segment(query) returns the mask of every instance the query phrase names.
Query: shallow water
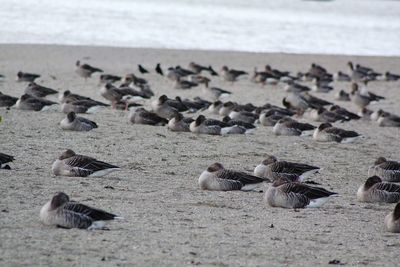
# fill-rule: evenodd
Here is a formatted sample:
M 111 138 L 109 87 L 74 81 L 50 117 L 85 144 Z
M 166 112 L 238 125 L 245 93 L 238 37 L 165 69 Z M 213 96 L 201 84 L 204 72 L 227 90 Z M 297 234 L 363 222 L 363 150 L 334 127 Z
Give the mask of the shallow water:
M 0 0 L 0 43 L 34 43 L 88 45 L 191 49 L 233 50 L 238 51 L 305 53 L 371 55 L 400 55 L 400 1 L 358 0 L 314 1 L 290 0 L 273 1 L 251 0 L 247 1 L 231 0 L 205 0 L 201 1 L 179 0 L 168 1 L 158 0 L 134 1 L 126 0 L 74 0 L 64 1 L 42 0 Z

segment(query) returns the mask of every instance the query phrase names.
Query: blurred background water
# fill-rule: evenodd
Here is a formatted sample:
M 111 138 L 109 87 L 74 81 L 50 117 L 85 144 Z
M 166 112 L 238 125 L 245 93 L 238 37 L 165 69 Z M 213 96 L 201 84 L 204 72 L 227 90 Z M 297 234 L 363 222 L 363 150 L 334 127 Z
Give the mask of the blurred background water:
M 400 55 L 400 1 L 364 0 L 309 1 L 299 0 L 180 0 L 0 0 L 0 43 L 25 43 L 91 45 L 162 48 L 226 50 L 261 52 L 313 53 L 324 54 L 381 55 Z

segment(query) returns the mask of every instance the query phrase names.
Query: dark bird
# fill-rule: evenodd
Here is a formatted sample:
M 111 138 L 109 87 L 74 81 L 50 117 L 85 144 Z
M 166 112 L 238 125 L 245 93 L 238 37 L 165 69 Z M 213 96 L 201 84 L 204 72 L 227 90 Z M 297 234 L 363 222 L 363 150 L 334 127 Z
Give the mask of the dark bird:
M 88 64 L 80 64 L 82 63 L 78 60 L 76 63 L 76 68 L 75 72 L 80 76 L 86 79 L 91 77 L 92 74 L 96 72 L 102 72 L 104 71 L 98 68 L 94 67 L 93 67 Z
M 160 63 L 157 63 L 155 70 L 159 75 L 164 76 L 163 70 L 162 69 L 160 65 Z
M 138 69 L 141 74 L 149 73 L 150 72 L 146 69 L 140 64 L 138 64 Z

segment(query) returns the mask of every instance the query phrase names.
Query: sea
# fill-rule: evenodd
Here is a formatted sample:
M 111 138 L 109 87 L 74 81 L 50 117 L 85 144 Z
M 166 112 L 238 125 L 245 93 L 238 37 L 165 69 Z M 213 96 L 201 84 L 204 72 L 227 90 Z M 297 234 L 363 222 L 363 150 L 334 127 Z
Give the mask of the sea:
M 330 1 L 302 0 L 0 0 L 0 43 L 84 45 L 124 47 L 241 51 L 328 54 L 400 56 L 400 1 L 378 0 L 334 0 Z

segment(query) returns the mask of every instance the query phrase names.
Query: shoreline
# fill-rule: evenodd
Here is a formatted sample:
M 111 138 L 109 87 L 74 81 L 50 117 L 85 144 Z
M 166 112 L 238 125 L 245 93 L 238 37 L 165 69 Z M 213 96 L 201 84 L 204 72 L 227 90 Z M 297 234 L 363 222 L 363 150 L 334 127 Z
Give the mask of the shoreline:
M 251 51 L 229 50 L 220 50 L 196 49 L 174 48 L 141 47 L 115 46 L 93 45 L 70 44 L 66 44 L 28 43 L 0 43 L 0 47 L 3 46 L 23 46 L 46 47 L 65 47 L 88 48 L 111 49 L 126 49 L 141 50 L 164 51 L 175 51 L 191 53 L 197 53 L 195 52 L 204 53 L 208 52 L 211 53 L 227 53 L 248 54 L 252 55 L 257 54 L 274 55 L 297 56 L 304 56 L 327 57 L 337 57 L 360 58 L 400 58 L 400 55 L 367 55 L 345 54 L 322 54 L 304 53 L 282 52 L 261 52 Z

